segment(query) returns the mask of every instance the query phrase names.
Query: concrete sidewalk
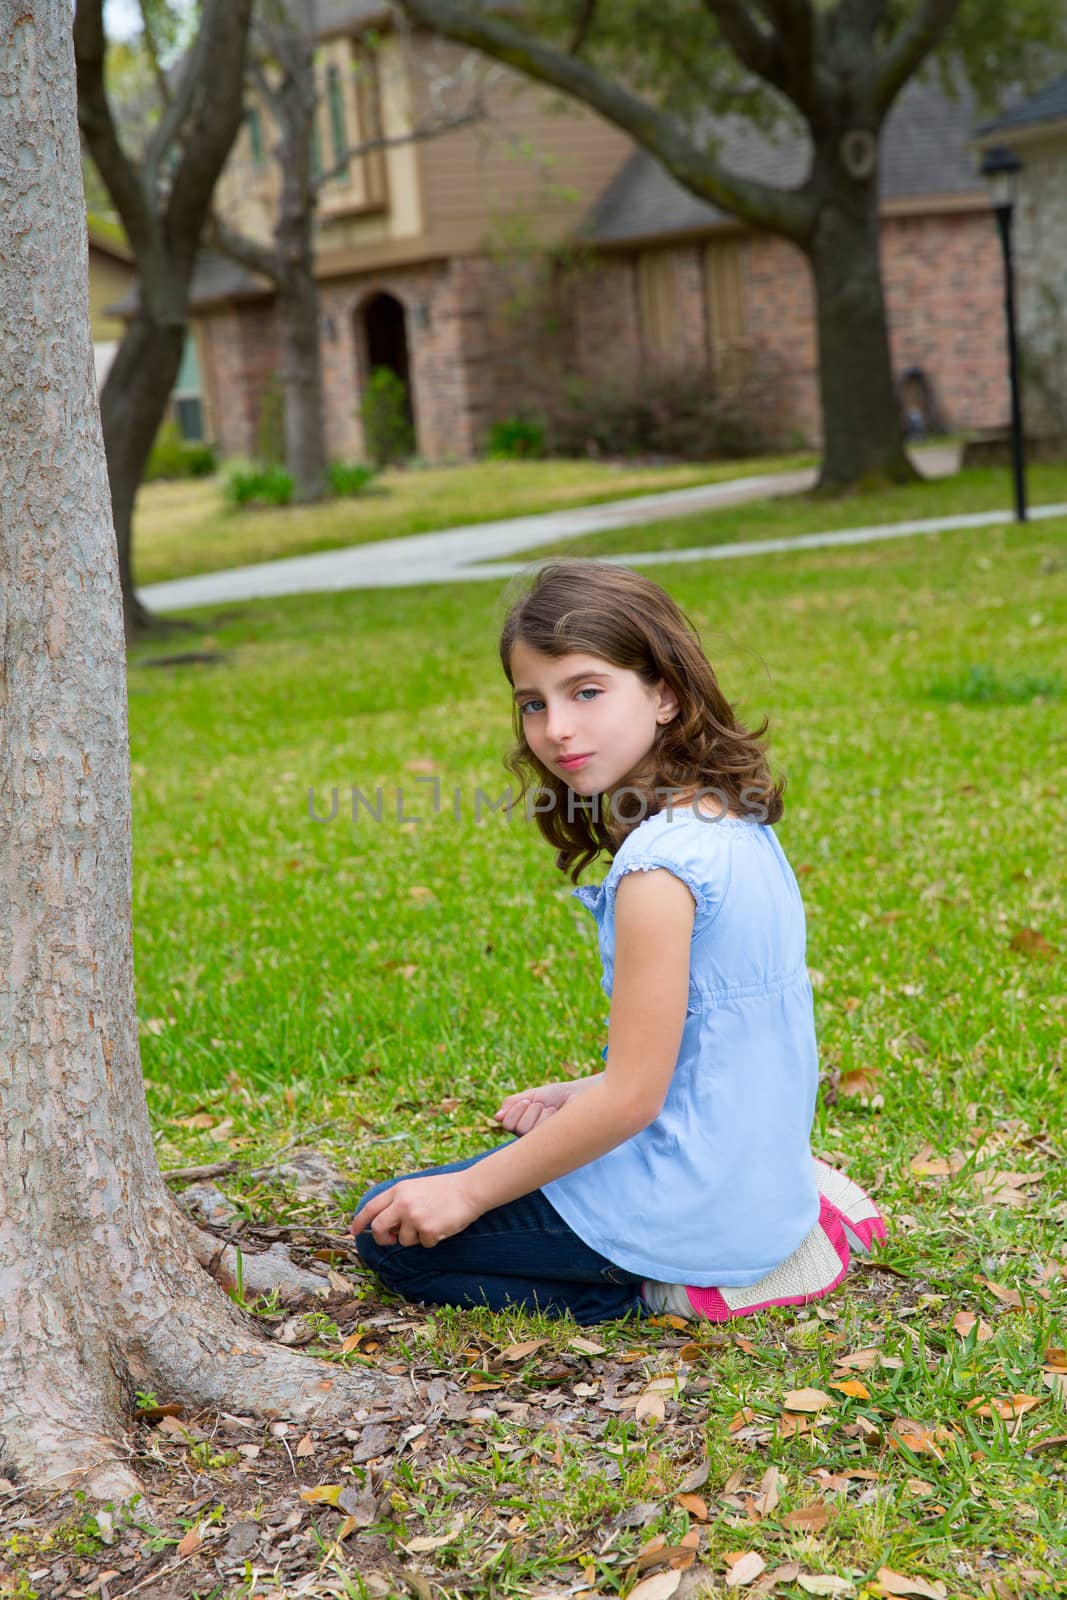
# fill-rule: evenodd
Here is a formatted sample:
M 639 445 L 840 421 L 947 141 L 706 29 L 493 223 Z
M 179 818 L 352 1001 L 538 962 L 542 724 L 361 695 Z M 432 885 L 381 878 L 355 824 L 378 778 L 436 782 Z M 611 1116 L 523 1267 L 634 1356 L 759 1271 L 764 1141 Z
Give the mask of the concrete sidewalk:
M 759 498 L 797 493 L 814 485 L 814 468 L 799 472 L 759 475 L 595 505 L 426 533 L 199 575 L 144 587 L 138 593 L 150 610 L 168 611 L 293 594 L 366 588 L 416 586 L 429 583 L 503 580 L 533 564 L 505 559 L 542 545 L 586 534 L 711 511 Z M 769 540 L 738 542 L 599 558 L 633 566 L 727 559 L 908 536 L 1012 520 L 1006 510 Z M 927 476 L 945 476 L 957 469 L 958 449 L 932 446 L 914 453 Z M 1067 514 L 1067 506 L 1035 508 L 1034 518 Z

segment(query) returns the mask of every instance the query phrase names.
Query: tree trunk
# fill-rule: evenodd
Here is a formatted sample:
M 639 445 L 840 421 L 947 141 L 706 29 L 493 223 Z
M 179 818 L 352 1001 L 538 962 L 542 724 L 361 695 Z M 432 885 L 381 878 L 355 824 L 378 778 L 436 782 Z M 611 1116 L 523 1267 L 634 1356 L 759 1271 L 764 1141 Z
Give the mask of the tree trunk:
M 902 415 L 892 367 L 881 271 L 877 168 L 860 182 L 839 171 L 834 150 L 834 169 L 827 175 L 827 162 L 817 162 L 813 182 L 822 196 L 809 246 L 809 257 L 814 275 L 824 453 L 819 488 L 829 492 L 910 481 L 917 475 L 905 452 Z
M 107 459 L 127 639 L 149 630 L 172 626 L 146 610 L 136 595 L 132 558 L 132 522 L 134 505 L 155 437 L 164 416 L 180 365 L 186 330 L 184 312 L 179 320 L 163 324 L 154 318 L 144 295 L 140 311 L 127 328 L 106 379 L 100 399 L 101 418 Z
M 280 381 L 284 398 L 286 463 L 294 478 L 299 500 L 319 501 L 326 492 L 326 461 L 319 294 L 314 269 L 314 233 L 317 199 L 312 172 L 313 131 L 317 105 L 314 65 L 317 8 L 307 0 L 287 0 L 279 8 L 274 40 L 283 69 L 283 78 L 275 99 L 280 125 L 278 156 L 283 179 L 274 242 L 281 270 L 277 306 L 281 340 Z
M 123 1432 L 135 1386 L 189 1404 L 294 1416 L 354 1411 L 382 1381 L 330 1369 L 258 1340 L 239 1311 L 197 1264 L 205 1243 L 166 1193 L 156 1165 L 139 1062 L 132 969 L 130 800 L 122 616 L 105 457 L 94 390 L 69 0 L 0 0 L 0 197 L 0 791 L 4 815 L 0 835 L 0 1474 L 122 1498 L 137 1489 Z
M 308 246 L 306 259 L 288 267 L 284 284 L 280 287 L 276 305 L 281 341 L 280 383 L 283 392 L 286 465 L 294 477 L 297 498 L 303 502 L 320 500 L 326 491 L 326 458 L 322 368 L 319 330 L 320 312 L 318 288 L 311 262 L 310 238 L 313 212 L 302 219 Z M 279 237 L 283 259 L 292 257 Z

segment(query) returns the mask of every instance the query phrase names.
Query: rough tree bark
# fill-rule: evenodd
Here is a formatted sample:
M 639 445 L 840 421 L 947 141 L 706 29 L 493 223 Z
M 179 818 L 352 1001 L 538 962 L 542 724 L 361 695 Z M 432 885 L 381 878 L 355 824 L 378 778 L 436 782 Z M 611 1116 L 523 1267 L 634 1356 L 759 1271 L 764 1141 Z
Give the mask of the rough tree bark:
M 140 166 L 136 166 L 120 142 L 105 88 L 106 43 L 102 18 L 103 0 L 78 0 L 74 23 L 79 118 L 86 143 L 126 232 L 138 271 L 139 311 L 129 326 L 103 387 L 101 411 L 112 495 L 127 636 L 149 629 L 156 621 L 136 597 L 132 557 L 132 513 L 137 491 L 178 371 L 187 322 L 188 295 L 197 251 L 216 181 L 237 134 L 242 118 L 244 65 L 253 0 L 204 0 L 199 31 Z
M 814 280 L 824 447 L 821 486 L 834 491 L 873 481 L 906 481 L 915 475 L 904 448 L 902 420 L 890 358 L 879 252 L 878 141 L 885 118 L 901 88 L 943 38 L 963 0 L 913 0 L 892 10 L 881 0 L 839 0 L 828 6 L 813 0 L 769 0 L 751 7 L 734 0 L 693 0 L 693 11 L 707 13 L 717 28 L 716 48 L 729 53 L 746 74 L 790 102 L 807 126 L 814 155 L 805 184 L 789 190 L 730 171 L 670 107 L 667 85 L 659 102 L 632 92 L 611 68 L 595 65 L 598 28 L 612 28 L 612 9 L 593 0 L 575 0 L 569 43 L 550 43 L 537 31 L 538 5 L 521 8 L 522 29 L 476 0 L 397 0 L 412 23 L 473 47 L 586 103 L 649 150 L 691 192 L 749 223 L 787 238 L 808 257 Z M 710 63 L 689 61 L 690 71 L 715 76 Z M 633 19 L 630 12 L 616 24 L 623 31 Z M 559 8 L 550 7 L 550 17 L 558 26 Z
M 335 1370 L 258 1340 L 241 1313 L 197 1264 L 217 1246 L 180 1215 L 165 1189 L 154 1156 L 138 1054 L 132 971 L 130 806 L 122 615 L 106 466 L 94 388 L 69 0 L 0 0 L 0 1108 L 0 1474 L 122 1498 L 138 1488 L 122 1435 L 135 1387 L 189 1404 L 297 1417 L 357 1413 L 381 1380 Z

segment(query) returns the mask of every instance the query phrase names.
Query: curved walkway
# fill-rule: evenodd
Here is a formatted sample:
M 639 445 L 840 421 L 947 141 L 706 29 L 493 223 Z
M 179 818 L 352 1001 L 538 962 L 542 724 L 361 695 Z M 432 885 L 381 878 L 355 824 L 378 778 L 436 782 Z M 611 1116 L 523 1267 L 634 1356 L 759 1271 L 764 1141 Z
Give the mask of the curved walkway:
M 558 540 L 712 510 L 754 499 L 800 492 L 814 485 L 815 471 L 759 475 L 583 507 L 444 530 L 241 567 L 146 586 L 138 592 L 149 609 L 167 611 L 300 593 L 502 579 L 526 570 L 531 563 L 507 558 Z M 1011 521 L 1011 511 L 999 510 L 823 533 L 593 558 L 633 566 L 727 559 L 873 541 Z M 956 449 L 934 447 L 917 453 L 928 476 L 944 476 L 956 469 Z M 1033 518 L 1067 515 L 1067 504 L 1034 508 Z

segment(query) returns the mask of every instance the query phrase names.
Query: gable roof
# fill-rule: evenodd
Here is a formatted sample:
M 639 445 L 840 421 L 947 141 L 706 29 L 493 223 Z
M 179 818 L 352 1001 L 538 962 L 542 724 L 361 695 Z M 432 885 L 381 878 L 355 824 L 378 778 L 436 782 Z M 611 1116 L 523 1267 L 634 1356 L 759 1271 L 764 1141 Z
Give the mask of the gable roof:
M 1045 123 L 1067 121 L 1067 72 L 1002 116 L 984 124 L 977 130 L 978 137 L 984 139 L 993 134 L 1009 134 L 1014 131 Z
M 974 100 L 968 92 L 953 100 L 931 85 L 914 79 L 901 94 L 885 123 L 881 144 L 880 188 L 882 202 L 938 197 L 985 196 L 969 146 L 973 121 Z M 601 245 L 617 245 L 665 235 L 699 233 L 737 220 L 730 214 L 688 192 L 650 153 L 638 149 L 629 158 L 585 217 L 580 236 Z M 802 184 L 810 165 L 810 141 L 791 132 L 776 139 L 757 130 L 741 118 L 727 118 L 718 123 L 723 163 L 742 175 L 789 188 Z

